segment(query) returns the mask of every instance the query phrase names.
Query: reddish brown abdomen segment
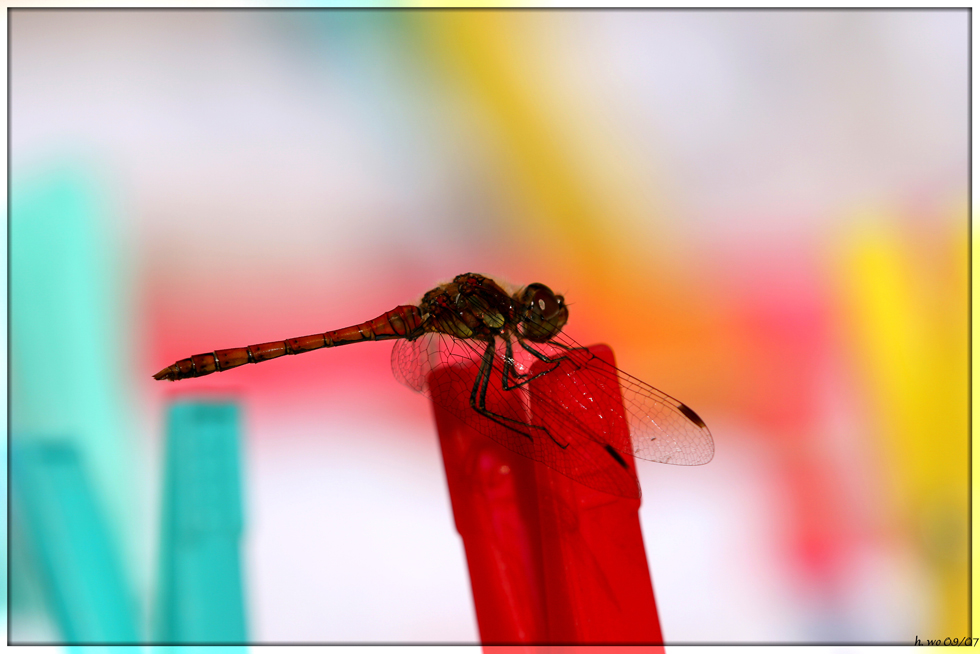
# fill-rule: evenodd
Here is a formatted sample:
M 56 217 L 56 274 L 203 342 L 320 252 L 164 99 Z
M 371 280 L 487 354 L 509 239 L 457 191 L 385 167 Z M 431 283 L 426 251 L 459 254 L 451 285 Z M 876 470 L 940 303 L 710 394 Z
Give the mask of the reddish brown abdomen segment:
M 319 334 L 266 343 L 196 355 L 179 361 L 155 374 L 154 379 L 175 381 L 181 379 L 202 376 L 240 366 L 247 363 L 257 363 L 282 356 L 302 353 L 326 347 L 334 347 L 369 340 L 384 340 L 408 337 L 422 328 L 422 316 L 418 307 L 407 305 L 398 307 L 374 319 L 357 325 Z

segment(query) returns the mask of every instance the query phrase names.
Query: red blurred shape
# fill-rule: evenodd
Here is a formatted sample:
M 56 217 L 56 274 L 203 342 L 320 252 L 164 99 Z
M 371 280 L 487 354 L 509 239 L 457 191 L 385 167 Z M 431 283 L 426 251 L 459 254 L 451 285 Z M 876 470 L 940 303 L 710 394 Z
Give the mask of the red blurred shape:
M 456 525 L 464 542 L 481 639 L 484 644 L 555 644 L 658 645 L 646 649 L 662 653 L 662 635 L 638 518 L 639 500 L 624 498 L 593 490 L 503 447 L 455 418 L 441 403 L 468 402 L 477 367 L 473 365 L 458 376 L 436 369 L 428 387 L 443 390 L 433 403 Z M 580 393 L 574 381 L 574 364 L 565 360 L 558 369 L 532 382 L 530 415 L 536 424 L 548 425 L 550 418 L 534 405 L 536 395 Z M 608 423 L 601 431 L 629 439 L 621 399 L 600 405 L 588 415 L 574 416 L 587 425 L 601 414 Z M 614 366 L 614 358 L 608 346 L 600 345 L 587 349 Z M 519 414 L 528 409 L 517 406 L 487 408 L 498 413 Z M 618 391 L 618 381 L 611 375 L 608 382 Z M 623 456 L 634 475 L 632 457 Z
M 543 600 L 543 573 L 541 533 L 538 524 L 534 461 L 510 451 L 463 423 L 437 402 L 433 402 L 435 415 L 457 529 L 463 540 L 469 566 L 472 591 L 482 642 L 506 644 L 546 642 L 548 633 Z M 467 402 L 478 368 L 474 365 L 459 376 L 437 368 L 430 379 L 429 388 L 447 391 L 441 402 Z M 521 408 L 515 405 L 513 416 Z M 487 420 L 479 415 L 474 420 Z M 509 398 L 516 403 L 518 396 Z

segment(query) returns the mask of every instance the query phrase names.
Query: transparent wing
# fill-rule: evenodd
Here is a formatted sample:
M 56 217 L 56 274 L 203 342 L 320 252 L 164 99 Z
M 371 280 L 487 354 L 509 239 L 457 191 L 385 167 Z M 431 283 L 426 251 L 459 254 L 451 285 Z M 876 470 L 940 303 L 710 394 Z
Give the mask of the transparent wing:
M 491 356 L 488 381 L 474 390 L 486 353 L 487 343 L 437 334 L 428 334 L 414 341 L 397 341 L 392 353 L 392 367 L 396 378 L 410 388 L 424 394 L 460 420 L 506 448 L 539 462 L 589 487 L 620 496 L 638 498 L 640 490 L 630 463 L 617 453 L 630 451 L 629 436 L 625 422 L 589 414 L 594 393 L 608 393 L 609 379 L 601 369 L 582 377 L 582 370 L 590 370 L 590 365 L 579 365 L 570 358 L 556 363 L 544 363 L 516 344 L 509 357 L 505 343 L 500 338 Z M 504 367 L 508 369 L 508 380 L 505 386 Z
M 628 451 L 636 457 L 650 461 L 680 465 L 699 465 L 708 463 L 714 456 L 713 438 L 706 425 L 696 413 L 683 403 L 593 355 L 585 359 L 575 374 L 581 384 L 585 385 L 591 393 L 610 395 L 618 390 L 602 381 L 611 375 L 619 379 L 619 389 L 627 416 L 631 439 L 630 450 L 621 449 L 622 441 L 613 441 L 613 445 L 622 451 Z M 549 356 L 558 357 L 570 351 L 589 352 L 570 337 L 560 334 L 545 348 Z

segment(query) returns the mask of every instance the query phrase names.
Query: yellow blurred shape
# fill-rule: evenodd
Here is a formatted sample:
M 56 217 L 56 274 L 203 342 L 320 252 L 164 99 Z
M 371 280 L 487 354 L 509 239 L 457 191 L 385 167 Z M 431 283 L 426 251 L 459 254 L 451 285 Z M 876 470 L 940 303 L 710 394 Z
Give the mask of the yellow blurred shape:
M 967 558 L 968 414 L 966 243 L 954 229 L 928 234 L 899 229 L 902 222 L 895 216 L 862 215 L 855 219 L 847 240 L 841 283 L 851 344 L 856 350 L 876 413 L 873 420 L 879 435 L 878 446 L 890 491 L 892 517 L 898 522 L 900 531 L 910 536 L 936 580 L 935 593 L 938 603 L 934 617 L 937 633 L 966 635 L 969 627 Z M 940 220 L 939 225 L 955 225 L 955 221 Z
M 674 342 L 675 336 L 687 337 L 705 325 L 703 303 L 675 268 L 678 246 L 669 239 L 651 237 L 662 213 L 652 179 L 644 177 L 628 142 L 630 135 L 617 129 L 614 118 L 600 101 L 581 92 L 573 72 L 570 80 L 555 73 L 568 70 L 552 61 L 567 48 L 574 49 L 577 17 L 546 12 L 466 11 L 438 11 L 424 13 L 416 24 L 436 64 L 445 68 L 475 106 L 474 114 L 488 117 L 484 126 L 500 160 L 501 178 L 518 199 L 519 215 L 511 216 L 506 228 L 527 271 L 569 294 L 588 311 L 574 310 L 578 329 L 589 314 L 606 317 L 603 337 L 617 342 Z M 692 348 L 674 348 L 690 361 L 699 347 L 692 337 Z M 574 289 L 562 286 L 573 281 Z M 645 161 L 654 153 L 644 152 Z
M 629 252 L 637 243 L 622 228 L 625 214 L 642 224 L 652 222 L 646 189 L 651 181 L 639 181 L 626 152 L 617 147 L 616 135 L 596 125 L 596 107 L 585 106 L 590 99 L 569 92 L 554 76 L 548 62 L 565 46 L 572 48 L 574 17 L 543 12 L 447 11 L 426 13 L 417 23 L 435 57 L 484 111 L 507 178 L 527 209 L 524 215 L 513 217 L 514 236 L 521 239 L 530 265 L 553 273 L 556 268 L 574 272 L 576 277 L 596 288 L 615 286 L 609 282 L 635 271 L 636 264 L 648 264 L 652 252 Z

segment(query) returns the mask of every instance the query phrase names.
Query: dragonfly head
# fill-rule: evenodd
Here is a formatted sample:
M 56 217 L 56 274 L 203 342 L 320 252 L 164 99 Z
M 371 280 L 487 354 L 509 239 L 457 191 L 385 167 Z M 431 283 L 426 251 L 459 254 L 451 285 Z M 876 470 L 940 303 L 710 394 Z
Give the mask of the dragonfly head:
M 559 333 L 567 321 L 568 317 L 568 310 L 561 295 L 555 295 L 546 285 L 535 283 L 527 286 L 520 294 L 520 303 L 522 310 L 522 319 L 518 329 L 520 336 L 533 342 L 544 342 L 549 340 Z

